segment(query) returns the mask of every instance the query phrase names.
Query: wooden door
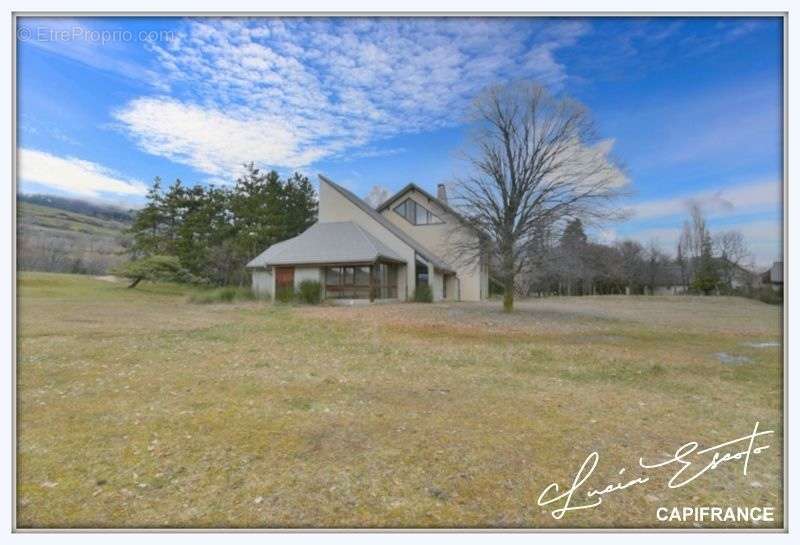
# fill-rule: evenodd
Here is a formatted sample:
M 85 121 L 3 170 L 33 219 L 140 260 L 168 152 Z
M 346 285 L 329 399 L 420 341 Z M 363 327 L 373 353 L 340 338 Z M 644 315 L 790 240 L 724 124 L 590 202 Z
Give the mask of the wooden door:
M 292 288 L 294 284 L 294 267 L 276 267 L 276 290 L 280 290 L 290 288 Z

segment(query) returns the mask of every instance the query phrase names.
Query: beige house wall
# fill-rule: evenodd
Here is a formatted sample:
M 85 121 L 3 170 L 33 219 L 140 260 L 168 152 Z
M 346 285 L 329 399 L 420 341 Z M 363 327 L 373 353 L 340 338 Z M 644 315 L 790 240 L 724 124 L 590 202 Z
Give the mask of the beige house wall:
M 275 296 L 275 287 L 274 268 L 266 269 L 254 269 L 252 272 L 252 288 L 255 293 L 263 296 L 268 295 L 274 300 Z M 298 290 L 300 283 L 304 280 L 309 280 L 322 282 L 321 273 L 321 268 L 316 267 L 294 266 L 294 287 Z
M 407 266 L 400 266 L 398 272 L 398 298 L 403 301 L 412 295 L 414 288 L 414 275 L 415 251 L 398 237 L 332 187 L 320 178 L 319 203 L 318 219 L 320 223 L 344 221 L 351 221 L 356 223 L 391 249 L 406 262 Z
M 658 286 L 652 290 L 652 294 L 660 296 L 665 295 L 680 295 L 684 294 L 685 290 L 683 286 L 674 285 L 676 286 Z
M 488 266 L 484 263 L 477 263 L 457 253 L 459 237 L 476 237 L 459 225 L 454 217 L 436 203 L 417 191 L 412 189 L 381 212 L 386 218 L 423 245 L 435 252 L 456 270 L 457 278 L 451 279 L 452 285 L 448 283 L 447 299 L 470 301 L 477 301 L 488 296 Z M 406 198 L 411 198 L 435 214 L 446 223 L 427 225 L 414 225 L 394 211 L 394 207 Z M 441 276 L 438 280 L 438 298 L 434 287 L 434 299 L 442 299 Z
M 299 289 L 300 283 L 305 280 L 309 280 L 322 283 L 321 270 L 319 267 L 312 267 L 296 266 L 294 269 L 294 285 L 295 289 Z
M 261 296 L 265 296 L 269 295 L 271 298 L 274 294 L 274 288 L 272 271 L 265 269 L 256 269 L 252 271 L 252 288 L 255 293 Z

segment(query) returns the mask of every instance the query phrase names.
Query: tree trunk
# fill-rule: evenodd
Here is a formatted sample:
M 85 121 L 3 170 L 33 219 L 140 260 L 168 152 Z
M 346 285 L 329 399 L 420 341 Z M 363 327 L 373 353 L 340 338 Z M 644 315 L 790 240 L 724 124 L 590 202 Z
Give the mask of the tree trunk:
M 502 263 L 504 288 L 503 307 L 504 312 L 509 313 L 513 311 L 514 299 L 514 290 L 515 268 L 512 245 L 505 245 L 502 251 Z
M 132 283 L 128 286 L 129 290 L 131 288 L 135 288 L 140 282 L 142 279 L 142 277 L 137 277 L 139 278 L 134 279 Z
M 513 277 L 505 278 L 504 285 L 503 310 L 509 313 L 513 311 L 514 299 L 513 287 L 514 287 Z

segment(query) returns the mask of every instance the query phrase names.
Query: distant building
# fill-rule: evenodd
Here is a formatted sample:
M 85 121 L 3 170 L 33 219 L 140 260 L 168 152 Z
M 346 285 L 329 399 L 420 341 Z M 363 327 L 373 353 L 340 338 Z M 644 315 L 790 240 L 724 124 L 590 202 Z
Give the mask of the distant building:
M 783 261 L 775 261 L 771 267 L 761 275 L 762 284 L 770 286 L 775 290 L 783 288 Z
M 656 280 L 656 284 L 652 288 L 652 295 L 681 295 L 687 292 L 686 288 L 682 282 L 681 268 L 676 264 L 672 264 L 661 270 Z
M 737 264 L 727 261 L 722 258 L 714 258 L 717 269 L 723 277 L 723 284 L 727 284 L 726 277 L 730 282 L 730 288 L 737 290 L 746 290 L 759 287 L 760 280 L 758 275 Z M 672 264 L 660 271 L 655 284 L 651 292 L 656 295 L 680 295 L 689 292 L 683 283 L 681 269 L 678 264 Z M 690 278 L 686 280 L 691 284 L 691 266 L 687 268 L 686 275 Z

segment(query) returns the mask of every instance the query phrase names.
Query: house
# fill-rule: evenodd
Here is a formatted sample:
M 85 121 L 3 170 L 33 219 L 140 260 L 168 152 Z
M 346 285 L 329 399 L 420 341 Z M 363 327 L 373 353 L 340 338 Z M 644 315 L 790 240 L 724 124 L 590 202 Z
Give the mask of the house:
M 730 279 L 730 287 L 737 290 L 748 290 L 759 287 L 759 281 L 758 274 L 753 272 L 742 266 L 737 264 L 731 264 Z
M 650 287 L 650 293 L 653 295 L 683 295 L 687 293 L 687 289 L 683 282 L 683 275 L 680 266 L 676 264 L 669 264 L 658 272 L 654 286 Z
M 783 289 L 783 261 L 775 261 L 770 269 L 769 269 L 761 275 L 762 284 L 770 287 L 775 290 Z
M 297 288 L 302 281 L 308 279 L 320 282 L 324 299 L 365 300 L 408 300 L 420 284 L 430 285 L 434 301 L 476 301 L 488 297 L 488 266 L 487 259 L 456 255 L 461 241 L 477 240 L 477 234 L 463 223 L 458 213 L 449 206 L 444 185 L 440 185 L 435 197 L 414 184 L 409 184 L 387 200 L 376 209 L 343 187 L 320 174 L 318 222 L 296 237 L 273 245 L 247 264 L 252 273 L 252 284 L 254 291 L 275 296 L 276 292 L 291 287 Z
M 692 270 L 697 268 L 698 264 L 695 259 L 687 266 L 687 270 L 682 272 L 678 264 L 671 264 L 661 269 L 656 278 L 656 283 L 651 289 L 651 293 L 655 295 L 682 295 L 690 292 L 684 282 L 691 284 Z M 719 274 L 721 282 L 720 288 L 727 287 L 736 290 L 747 290 L 758 287 L 758 276 L 742 266 L 724 258 L 714 258 L 715 267 Z

